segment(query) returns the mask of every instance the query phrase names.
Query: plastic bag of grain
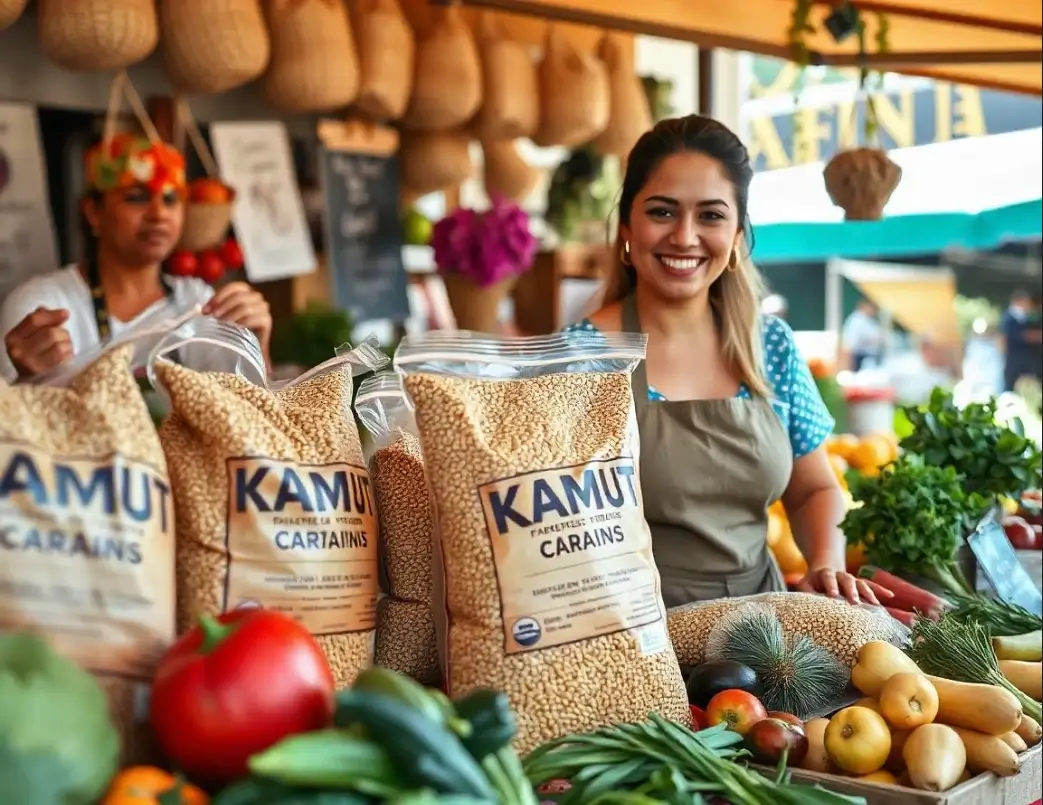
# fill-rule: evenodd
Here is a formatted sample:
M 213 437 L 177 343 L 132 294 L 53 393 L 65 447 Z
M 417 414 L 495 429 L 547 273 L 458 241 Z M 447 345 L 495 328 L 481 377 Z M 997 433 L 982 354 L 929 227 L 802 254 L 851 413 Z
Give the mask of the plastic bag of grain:
M 634 366 L 644 358 L 646 337 L 633 334 L 560 334 L 546 337 L 498 338 L 463 332 L 405 338 L 394 357 L 415 412 L 436 523 L 433 609 L 447 688 L 453 698 L 483 686 L 506 691 L 519 718 L 518 748 L 523 754 L 545 740 L 618 722 L 643 721 L 653 710 L 687 725 L 690 715 L 683 680 L 665 628 L 665 612 L 639 485 L 639 446 L 630 380 Z
M 749 596 L 698 602 L 670 609 L 667 615 L 669 634 L 680 663 L 685 666 L 696 666 L 714 654 L 715 643 L 721 633 L 719 627 L 744 607 L 754 604 L 769 608 L 777 616 L 786 636 L 803 635 L 814 640 L 848 668 L 852 667 L 862 646 L 871 641 L 884 641 L 902 645 L 908 640 L 909 631 L 882 608 L 865 605 L 852 605 L 845 600 L 804 593 L 775 592 Z
M 101 348 L 84 352 L 60 369 L 16 386 L 0 382 L 0 544 L 0 630 L 26 630 L 42 634 L 57 650 L 94 674 L 107 696 L 121 735 L 124 762 L 154 761 L 147 723 L 147 693 L 156 662 L 175 637 L 174 512 L 165 457 L 134 371 L 136 346 L 161 337 L 182 320 L 173 306 Z
M 405 396 L 401 377 L 393 372 L 383 372 L 365 380 L 359 386 L 355 402 L 357 416 L 373 439 L 373 447 L 368 466 L 377 504 L 380 535 L 379 547 L 384 595 L 378 604 L 375 663 L 407 675 L 431 687 L 441 683 L 432 606 L 432 518 L 422 456 L 413 413 Z
M 277 609 L 300 620 L 313 633 L 329 659 L 338 686 L 350 685 L 359 670 L 371 664 L 378 580 L 376 513 L 351 402 L 354 374 L 378 369 L 389 360 L 374 342 L 366 342 L 284 384 L 269 383 L 257 339 L 245 329 L 200 317 L 191 332 L 179 331 L 156 349 L 149 371 L 169 398 L 172 411 L 159 430 L 168 463 L 177 513 L 177 611 L 179 632 L 206 615 L 254 605 Z M 168 354 L 201 342 L 226 349 L 240 359 L 238 372 L 198 372 L 165 360 Z

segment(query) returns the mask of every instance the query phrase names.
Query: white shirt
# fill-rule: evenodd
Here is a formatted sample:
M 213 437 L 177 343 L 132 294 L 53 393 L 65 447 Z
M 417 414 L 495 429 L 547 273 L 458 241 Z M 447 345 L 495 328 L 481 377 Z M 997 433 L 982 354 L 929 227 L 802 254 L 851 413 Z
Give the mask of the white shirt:
M 13 290 L 0 307 L 0 337 L 4 337 L 28 315 L 39 307 L 68 310 L 70 316 L 63 326 L 69 331 L 74 355 L 99 345 L 100 341 L 91 293 L 77 266 L 73 265 L 45 274 L 33 277 Z M 185 277 L 169 277 L 168 281 L 173 289 L 173 300 L 159 300 L 130 321 L 124 322 L 112 317 L 110 321 L 112 336 L 117 336 L 144 319 L 155 315 L 172 301 L 177 309 L 184 310 L 196 304 L 203 305 L 213 296 L 213 288 L 200 279 Z M 8 383 L 16 379 L 16 372 L 4 346 L 0 350 L 0 374 Z M 196 368 L 207 368 L 194 360 L 190 362 Z
M 878 352 L 882 344 L 882 329 L 876 318 L 857 310 L 849 315 L 843 326 L 842 341 L 844 348 L 849 352 L 855 354 L 862 353 L 862 354 Z

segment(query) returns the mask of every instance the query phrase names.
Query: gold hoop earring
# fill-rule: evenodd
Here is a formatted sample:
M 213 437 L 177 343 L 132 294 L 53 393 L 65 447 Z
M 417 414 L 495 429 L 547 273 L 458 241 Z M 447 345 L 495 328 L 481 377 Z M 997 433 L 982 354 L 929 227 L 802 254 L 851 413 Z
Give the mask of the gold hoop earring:
M 620 256 L 620 261 L 626 266 L 631 266 L 631 259 L 630 261 L 631 254 L 630 244 L 627 239 L 623 244 Z
M 737 251 L 733 251 L 731 254 L 727 265 L 726 270 L 730 272 L 733 272 L 737 270 L 739 265 L 739 261 Z

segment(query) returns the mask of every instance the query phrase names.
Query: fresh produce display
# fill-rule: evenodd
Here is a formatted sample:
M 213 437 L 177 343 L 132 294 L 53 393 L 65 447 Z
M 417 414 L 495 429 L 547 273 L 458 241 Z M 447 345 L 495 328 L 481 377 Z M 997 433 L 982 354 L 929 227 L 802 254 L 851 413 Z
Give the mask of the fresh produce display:
M 757 682 L 758 693 L 769 709 L 791 713 L 803 719 L 824 711 L 841 696 L 849 681 L 849 669 L 806 634 L 786 635 L 777 615 L 771 607 L 750 603 L 733 611 L 724 617 L 708 640 L 707 657 L 730 660 L 750 669 Z
M 184 250 L 174 252 L 168 260 L 166 269 L 174 276 L 199 278 L 211 285 L 219 282 L 227 273 L 240 270 L 244 265 L 244 257 L 238 242 L 233 238 L 229 237 L 218 247 L 195 252 Z
M 913 406 L 902 409 L 914 431 L 900 441 L 902 451 L 920 454 L 928 465 L 936 467 L 951 467 L 962 477 L 964 490 L 997 500 L 1005 496 L 1018 497 L 1027 490 L 1036 490 L 1043 486 L 1043 458 L 1038 445 L 1024 435 L 1019 421 L 1002 424 L 998 423 L 996 402 L 970 403 L 961 408 L 955 404 L 951 393 L 937 387 L 932 393 L 928 403 L 923 409 Z
M 767 717 L 767 711 L 758 697 L 745 691 L 737 690 L 726 690 L 714 696 L 707 705 L 705 714 L 708 726 L 725 725 L 734 732 L 744 735 L 756 724 Z

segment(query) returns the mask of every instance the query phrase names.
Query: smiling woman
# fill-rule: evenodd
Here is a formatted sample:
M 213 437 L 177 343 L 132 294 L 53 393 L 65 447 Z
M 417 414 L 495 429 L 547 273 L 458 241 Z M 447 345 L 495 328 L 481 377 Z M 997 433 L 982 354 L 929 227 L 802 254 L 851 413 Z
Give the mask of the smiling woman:
M 165 305 L 178 310 L 200 303 L 209 314 L 254 330 L 266 351 L 272 321 L 264 298 L 244 282 L 230 283 L 216 292 L 202 280 L 166 275 L 161 268 L 181 237 L 186 187 L 184 158 L 174 147 L 132 134 L 118 134 L 89 150 L 86 166 L 88 190 L 82 204 L 86 246 L 81 263 L 32 278 L 9 294 L 0 311 L 0 332 L 4 337 L 4 349 L 0 350 L 0 375 L 7 380 L 32 378 L 64 363 L 77 354 L 116 335 L 145 318 L 160 313 Z
M 746 147 L 730 130 L 712 118 L 694 115 L 660 122 L 640 139 L 629 156 L 620 200 L 617 267 L 607 284 L 603 307 L 572 330 L 644 332 L 648 337 L 647 359 L 632 375 L 640 434 L 642 494 L 667 607 L 696 601 L 785 589 L 767 546 L 768 507 L 781 498 L 810 567 L 801 589 L 873 603 L 887 594 L 845 572 L 844 541 L 838 527 L 844 513 L 844 499 L 822 444 L 834 425 L 786 323 L 760 313 L 762 283 L 748 256 L 750 238 L 747 215 L 748 192 L 753 173 Z

